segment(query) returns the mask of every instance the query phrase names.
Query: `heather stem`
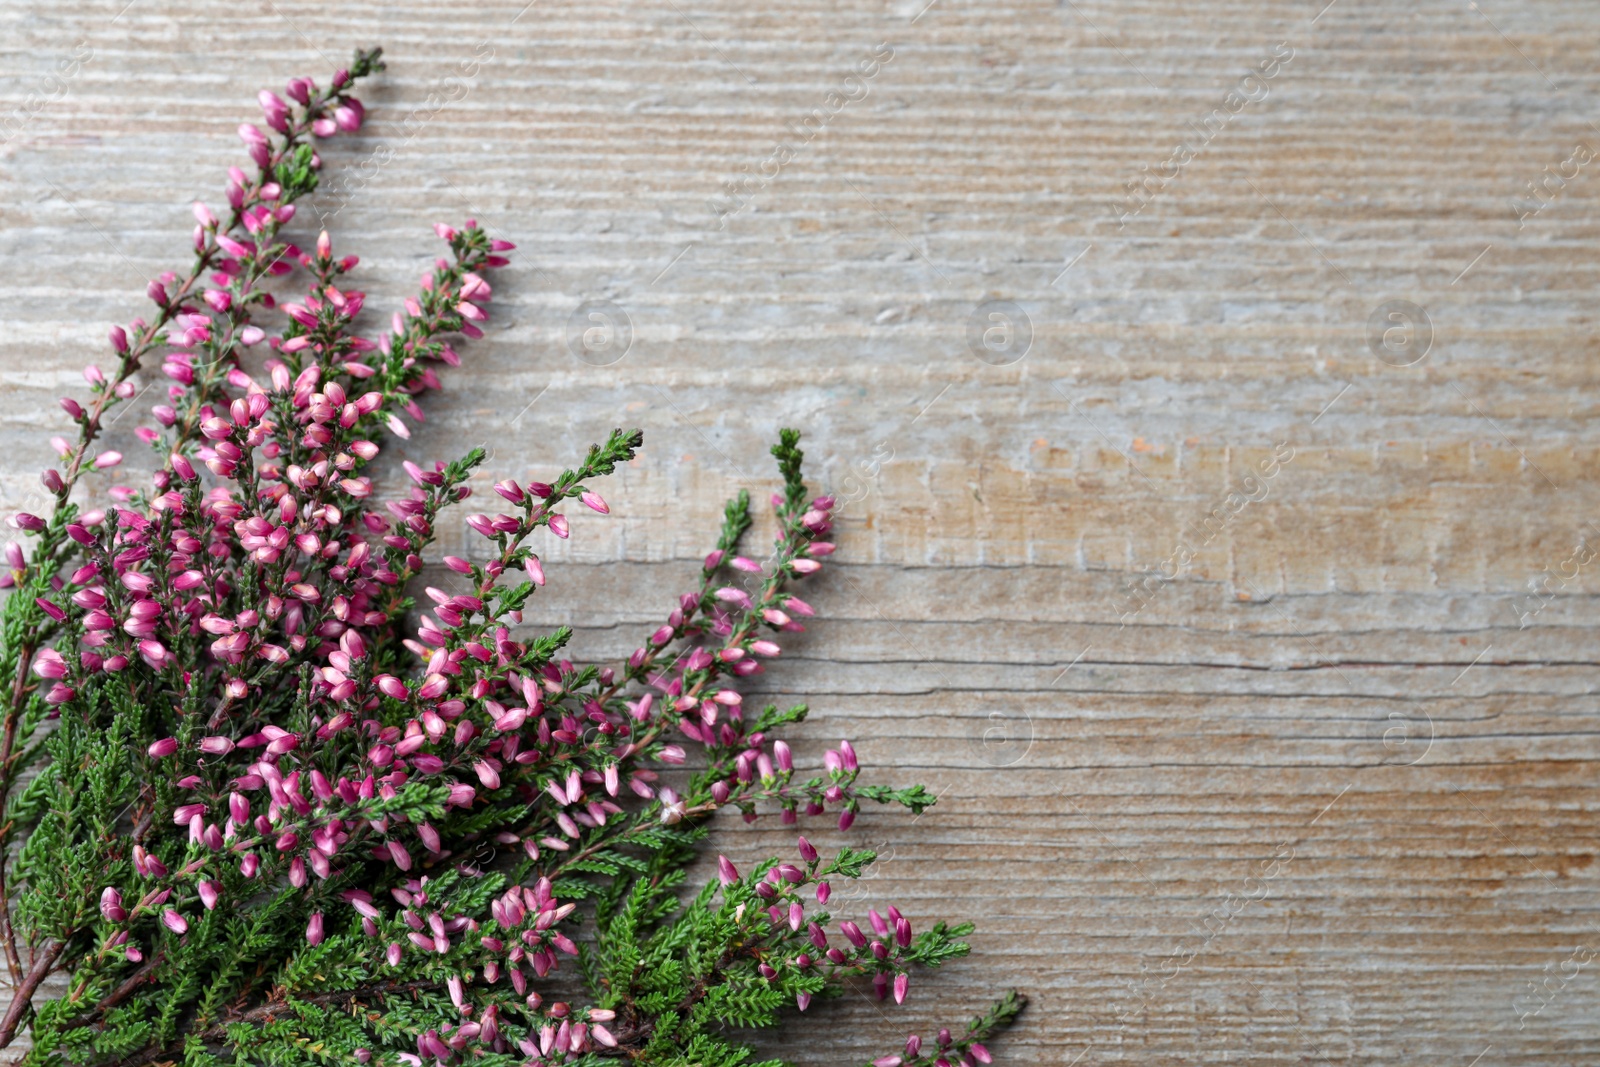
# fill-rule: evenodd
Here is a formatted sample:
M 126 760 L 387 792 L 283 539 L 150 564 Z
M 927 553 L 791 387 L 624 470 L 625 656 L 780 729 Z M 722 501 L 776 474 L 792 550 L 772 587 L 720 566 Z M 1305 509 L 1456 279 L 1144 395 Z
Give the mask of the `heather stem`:
M 57 941 L 52 943 L 36 961 L 28 975 L 17 988 L 10 1006 L 0 1025 L 0 1048 L 9 1046 L 25 1014 L 31 1006 L 31 999 L 38 987 L 51 971 L 65 947 L 65 941 Z

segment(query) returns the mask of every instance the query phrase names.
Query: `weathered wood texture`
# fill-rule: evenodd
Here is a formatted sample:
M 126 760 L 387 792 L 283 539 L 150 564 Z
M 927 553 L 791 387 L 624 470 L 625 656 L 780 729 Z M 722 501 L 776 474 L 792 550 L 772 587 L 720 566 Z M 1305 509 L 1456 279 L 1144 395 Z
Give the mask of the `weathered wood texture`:
M 369 93 L 371 125 L 326 151 L 332 194 L 321 201 L 344 250 L 361 253 L 376 305 L 397 299 L 437 249 L 429 224 L 471 213 L 522 247 L 498 286 L 495 321 L 405 452 L 433 459 L 488 441 L 493 476 L 547 473 L 618 422 L 644 426 L 648 454 L 611 484 L 612 517 L 583 519 L 528 623 L 579 620 L 582 652 L 624 654 L 688 578 L 727 493 L 771 477 L 762 451 L 780 424 L 804 427 L 817 479 L 846 496 L 839 562 L 812 590 L 824 617 L 768 677 L 769 689 L 813 704 L 801 754 L 850 735 L 884 781 L 926 781 L 943 800 L 922 818 L 872 814 L 853 835 L 886 847 L 868 899 L 898 901 L 914 919 L 975 918 L 974 957 L 915 984 L 902 1012 L 851 999 L 769 1045 L 808 1065 L 856 1062 L 889 1050 L 908 1029 L 959 1019 L 1005 985 L 1028 990 L 1035 1006 L 998 1050 L 1014 1064 L 1582 1064 L 1600 1058 L 1600 974 L 1562 961 L 1599 945 L 1597 578 L 1571 561 L 1596 514 L 1596 176 L 1573 146 L 1594 150 L 1600 14 L 1589 2 L 1016 2 L 493 2 L 470 5 L 132 0 L 14 0 L 0 10 L 4 106 L 45 98 L 1 150 L 0 436 L 6 506 L 27 501 L 65 392 L 152 275 L 182 258 L 192 195 L 216 199 L 258 86 L 334 67 L 355 44 L 384 43 L 391 70 Z M 627 314 L 632 348 L 571 354 L 574 309 L 606 300 Z M 1377 358 L 1369 318 L 1392 299 L 1426 308 L 1424 322 Z M 973 349 L 973 316 L 986 300 L 1016 305 L 1009 349 Z M 722 847 L 739 860 L 789 846 L 781 827 L 726 825 Z M 1129 590 L 1187 537 L 1195 558 L 1136 598 Z M 59 87 L 50 74 L 80 41 L 93 55 Z M 849 79 L 883 42 L 893 53 L 869 79 Z M 1150 177 L 1146 206 L 1132 217 L 1127 183 Z M 1293 457 L 1246 481 L 1280 442 Z M 1518 599 L 1548 577 L 1549 604 Z

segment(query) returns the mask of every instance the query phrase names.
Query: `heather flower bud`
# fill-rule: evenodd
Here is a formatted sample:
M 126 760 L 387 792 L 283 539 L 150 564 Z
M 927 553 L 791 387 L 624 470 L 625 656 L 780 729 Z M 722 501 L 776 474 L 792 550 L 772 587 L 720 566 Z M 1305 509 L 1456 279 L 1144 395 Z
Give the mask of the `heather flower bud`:
M 102 892 L 100 900 L 100 912 L 107 921 L 114 922 L 120 922 L 125 920 L 128 914 L 122 903 L 121 893 L 114 887 L 108 886 Z
M 34 672 L 42 678 L 53 679 L 60 679 L 66 676 L 68 669 L 68 665 L 65 659 L 53 649 L 45 649 L 39 653 L 33 665 Z
M 168 737 L 154 742 L 148 746 L 147 753 L 152 758 L 163 758 L 172 756 L 177 752 L 178 744 L 176 738 Z
M 406 684 L 393 675 L 380 674 L 374 680 L 377 686 L 384 695 L 396 700 L 406 700 L 409 695 Z

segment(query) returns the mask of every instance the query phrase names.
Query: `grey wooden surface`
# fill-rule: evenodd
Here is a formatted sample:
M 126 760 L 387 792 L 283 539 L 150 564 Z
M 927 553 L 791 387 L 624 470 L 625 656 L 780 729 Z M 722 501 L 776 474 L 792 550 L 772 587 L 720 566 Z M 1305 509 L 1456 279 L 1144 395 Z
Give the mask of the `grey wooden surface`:
M 1597 704 L 1595 535 L 1597 191 L 1596 103 L 1600 13 L 1588 2 L 1104 0 L 750 4 L 721 0 L 311 4 L 295 0 L 12 0 L 0 9 L 0 104 L 10 109 L 0 155 L 0 494 L 3 507 L 26 505 L 60 419 L 53 405 L 156 272 L 181 262 L 194 195 L 216 199 L 258 86 L 332 68 L 357 44 L 383 43 L 391 69 L 367 94 L 371 125 L 326 150 L 336 245 L 363 256 L 374 308 L 393 306 L 437 249 L 429 224 L 472 214 L 522 247 L 499 283 L 490 337 L 472 345 L 405 454 L 435 459 L 487 441 L 495 478 L 551 472 L 616 423 L 644 426 L 647 454 L 609 487 L 613 516 L 582 520 L 528 623 L 578 622 L 582 653 L 625 654 L 689 578 L 726 494 L 771 479 L 763 451 L 779 424 L 804 428 L 815 479 L 845 496 L 838 562 L 810 592 L 822 618 L 766 678 L 769 690 L 814 706 L 797 746 L 805 761 L 849 735 L 882 781 L 928 783 L 942 802 L 922 818 L 872 813 L 851 833 L 886 855 L 861 901 L 897 901 L 915 921 L 974 918 L 974 956 L 915 984 L 900 1012 L 855 997 L 765 1043 L 808 1065 L 861 1062 L 1016 985 L 1034 1006 L 996 1052 L 1016 1064 L 1581 1064 L 1600 1057 L 1600 982 L 1596 907 Z M 573 314 L 596 303 L 631 335 L 629 348 L 583 349 Z M 781 827 L 726 825 L 720 843 L 739 862 L 790 845 Z M 1137 610 L 1127 590 L 1186 543 L 1194 555 Z M 994 301 L 1010 304 L 1010 347 L 974 345 Z M 1127 183 L 1154 173 L 1169 180 L 1127 220 Z M 764 169 L 718 219 L 722 185 Z M 1368 322 L 1391 300 L 1413 321 Z M 848 80 L 877 51 L 872 77 Z

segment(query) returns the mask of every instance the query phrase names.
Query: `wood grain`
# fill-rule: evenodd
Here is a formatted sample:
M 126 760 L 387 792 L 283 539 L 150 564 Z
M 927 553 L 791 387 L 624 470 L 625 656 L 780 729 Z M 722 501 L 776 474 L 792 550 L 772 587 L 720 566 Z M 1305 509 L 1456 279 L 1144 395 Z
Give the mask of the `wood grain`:
M 803 427 L 816 480 L 845 496 L 839 562 L 812 589 L 822 618 L 766 678 L 767 689 L 815 708 L 797 748 L 805 761 L 849 735 L 883 781 L 928 783 L 942 802 L 920 818 L 874 813 L 851 832 L 885 854 L 861 900 L 896 901 L 914 920 L 974 918 L 974 956 L 915 984 L 898 1012 L 853 996 L 762 1045 L 807 1066 L 868 1060 L 1016 985 L 1034 1006 L 996 1051 L 1013 1064 L 1580 1064 L 1600 1058 L 1600 975 L 1585 969 L 1536 1016 L 1526 987 L 1600 939 L 1595 768 L 1600 749 L 1595 575 L 1568 562 L 1597 519 L 1596 163 L 1517 202 L 1599 132 L 1593 122 L 1600 15 L 1591 3 L 1223 2 L 796 2 L 764 7 L 719 0 L 433 3 L 133 0 L 17 0 L 0 9 L 0 106 L 0 136 L 0 252 L 8 269 L 0 318 L 0 507 L 26 506 L 61 419 L 53 407 L 153 275 L 182 259 L 191 196 L 217 198 L 257 87 L 332 68 L 357 44 L 383 43 L 391 69 L 368 95 L 371 124 L 325 151 L 335 243 L 362 256 L 375 307 L 393 304 L 436 251 L 429 224 L 473 214 L 521 248 L 498 288 L 494 322 L 404 453 L 436 459 L 485 441 L 494 478 L 552 471 L 619 422 L 644 426 L 648 452 L 608 489 L 615 514 L 577 521 L 527 625 L 578 622 L 581 653 L 625 654 L 689 578 L 726 494 L 771 479 L 763 450 L 780 424 Z M 1433 337 L 1425 358 L 1374 355 L 1369 318 L 1389 300 L 1423 308 Z M 632 331 L 627 354 L 572 355 L 570 318 L 585 303 L 622 308 Z M 1135 217 L 1120 221 L 1129 182 L 1157 171 L 1217 108 L 1227 119 Z M 1012 348 L 981 360 L 970 344 L 974 314 L 990 300 L 1015 305 Z M 721 846 L 739 863 L 790 845 L 781 827 L 726 825 Z M 788 144 L 791 158 L 724 221 L 709 204 Z M 1293 55 L 1229 111 L 1246 72 L 1286 48 Z M 1244 480 L 1278 447 L 1294 454 L 1254 489 Z M 1174 579 L 1146 579 L 1184 544 L 1193 554 Z M 93 53 L 68 80 L 51 75 L 82 41 Z M 893 54 L 859 84 L 848 77 L 884 47 Z M 819 108 L 831 111 L 814 137 L 796 133 Z M 1551 573 L 1549 603 L 1521 599 Z

